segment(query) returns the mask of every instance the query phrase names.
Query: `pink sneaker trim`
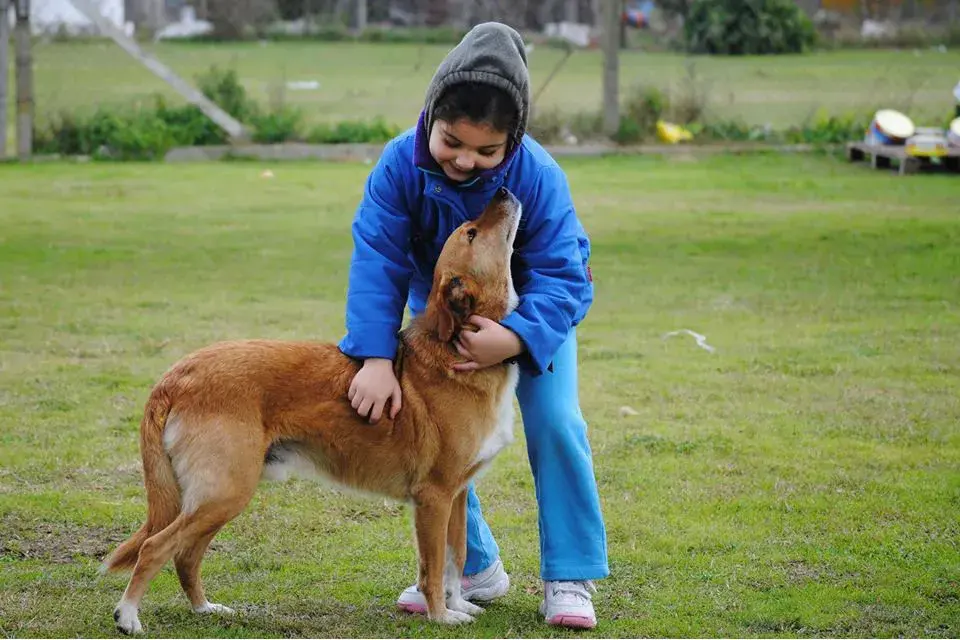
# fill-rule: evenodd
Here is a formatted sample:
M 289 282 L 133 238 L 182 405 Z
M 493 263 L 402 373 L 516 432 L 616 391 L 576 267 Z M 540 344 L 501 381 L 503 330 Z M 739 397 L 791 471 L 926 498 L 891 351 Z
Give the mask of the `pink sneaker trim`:
M 398 603 L 397 605 L 400 610 L 407 613 L 416 614 L 426 614 L 427 610 L 426 606 L 414 603 Z
M 572 615 L 558 614 L 548 619 L 547 622 L 549 625 L 560 626 L 571 628 L 591 629 L 596 626 L 596 622 L 595 618 L 584 616 L 576 616 Z

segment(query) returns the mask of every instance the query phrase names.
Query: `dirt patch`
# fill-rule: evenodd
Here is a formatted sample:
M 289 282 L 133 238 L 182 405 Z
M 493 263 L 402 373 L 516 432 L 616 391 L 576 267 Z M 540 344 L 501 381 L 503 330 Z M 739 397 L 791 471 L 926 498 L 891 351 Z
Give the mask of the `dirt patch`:
M 786 563 L 785 567 L 785 571 L 788 578 L 792 583 L 803 583 L 820 580 L 822 573 L 818 568 L 812 566 L 801 560 L 791 560 Z
M 87 558 L 99 561 L 130 535 L 132 530 L 85 526 L 69 523 L 32 520 L 13 514 L 9 514 L 0 519 L 0 557 L 18 560 L 34 559 L 61 564 L 73 563 L 82 558 Z

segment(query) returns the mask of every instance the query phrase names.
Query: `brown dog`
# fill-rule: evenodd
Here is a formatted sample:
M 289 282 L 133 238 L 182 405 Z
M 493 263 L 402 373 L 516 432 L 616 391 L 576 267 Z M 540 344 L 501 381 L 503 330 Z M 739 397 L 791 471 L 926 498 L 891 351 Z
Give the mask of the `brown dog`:
M 472 313 L 500 321 L 517 303 L 509 266 L 521 211 L 520 204 L 510 192 L 501 188 L 477 221 L 465 223 L 447 239 L 437 264 L 427 309 L 402 332 L 395 366 L 403 396 L 403 408 L 393 421 L 386 415 L 374 426 L 354 412 L 347 398 L 349 386 L 360 365 L 329 344 L 256 340 L 218 343 L 184 357 L 162 376 L 147 401 L 141 427 L 141 450 L 148 506 L 146 523 L 105 560 L 104 571 L 133 569 L 132 577 L 113 615 L 123 633 L 142 633 L 137 610 L 150 581 L 172 557 L 182 586 L 197 613 L 233 613 L 229 608 L 207 602 L 198 572 L 202 557 L 215 534 L 246 507 L 261 479 L 281 478 L 296 471 L 317 474 L 357 489 L 413 503 L 419 560 L 418 584 L 428 603 L 428 618 L 446 623 L 468 622 L 483 609 L 461 599 L 460 584 L 465 558 L 466 483 L 512 439 L 513 396 L 517 379 L 516 365 L 504 364 L 465 374 L 451 370 L 459 356 L 452 342 Z

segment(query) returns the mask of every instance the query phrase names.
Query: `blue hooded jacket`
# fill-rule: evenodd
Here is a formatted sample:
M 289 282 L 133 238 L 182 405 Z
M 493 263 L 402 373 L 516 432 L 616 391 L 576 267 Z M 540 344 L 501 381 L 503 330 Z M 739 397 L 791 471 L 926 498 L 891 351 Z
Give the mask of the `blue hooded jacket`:
M 548 369 L 554 353 L 585 316 L 593 300 L 593 286 L 588 265 L 591 245 L 576 214 L 565 174 L 552 157 L 524 131 L 527 117 L 523 116 L 516 140 L 503 162 L 466 183 L 454 183 L 448 179 L 429 153 L 427 135 L 431 102 L 416 126 L 389 142 L 368 178 L 352 227 L 354 247 L 349 278 L 346 315 L 347 334 L 339 344 L 341 351 L 354 358 L 395 358 L 405 303 L 418 316 L 425 310 L 433 278 L 433 270 L 447 237 L 463 223 L 478 218 L 498 188 L 505 185 L 521 202 L 522 212 L 512 260 L 512 275 L 520 303 L 501 323 L 519 336 L 526 350 L 518 360 L 524 371 L 536 375 Z M 441 64 L 434 81 L 451 75 Z M 454 61 L 460 44 L 443 64 Z M 474 56 L 478 46 L 475 41 L 467 49 Z M 528 87 L 524 85 L 518 95 L 528 96 Z M 460 61 L 459 77 L 463 77 L 464 62 Z M 505 48 L 502 42 L 493 48 L 499 52 Z M 507 34 L 513 44 L 520 38 Z

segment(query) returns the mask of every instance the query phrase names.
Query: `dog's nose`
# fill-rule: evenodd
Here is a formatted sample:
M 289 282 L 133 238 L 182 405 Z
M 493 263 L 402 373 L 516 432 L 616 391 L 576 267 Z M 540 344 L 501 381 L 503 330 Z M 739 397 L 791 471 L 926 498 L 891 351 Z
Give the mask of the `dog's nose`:
M 507 187 L 503 186 L 498 189 L 497 194 L 498 200 L 515 200 L 515 197 L 510 191 Z

